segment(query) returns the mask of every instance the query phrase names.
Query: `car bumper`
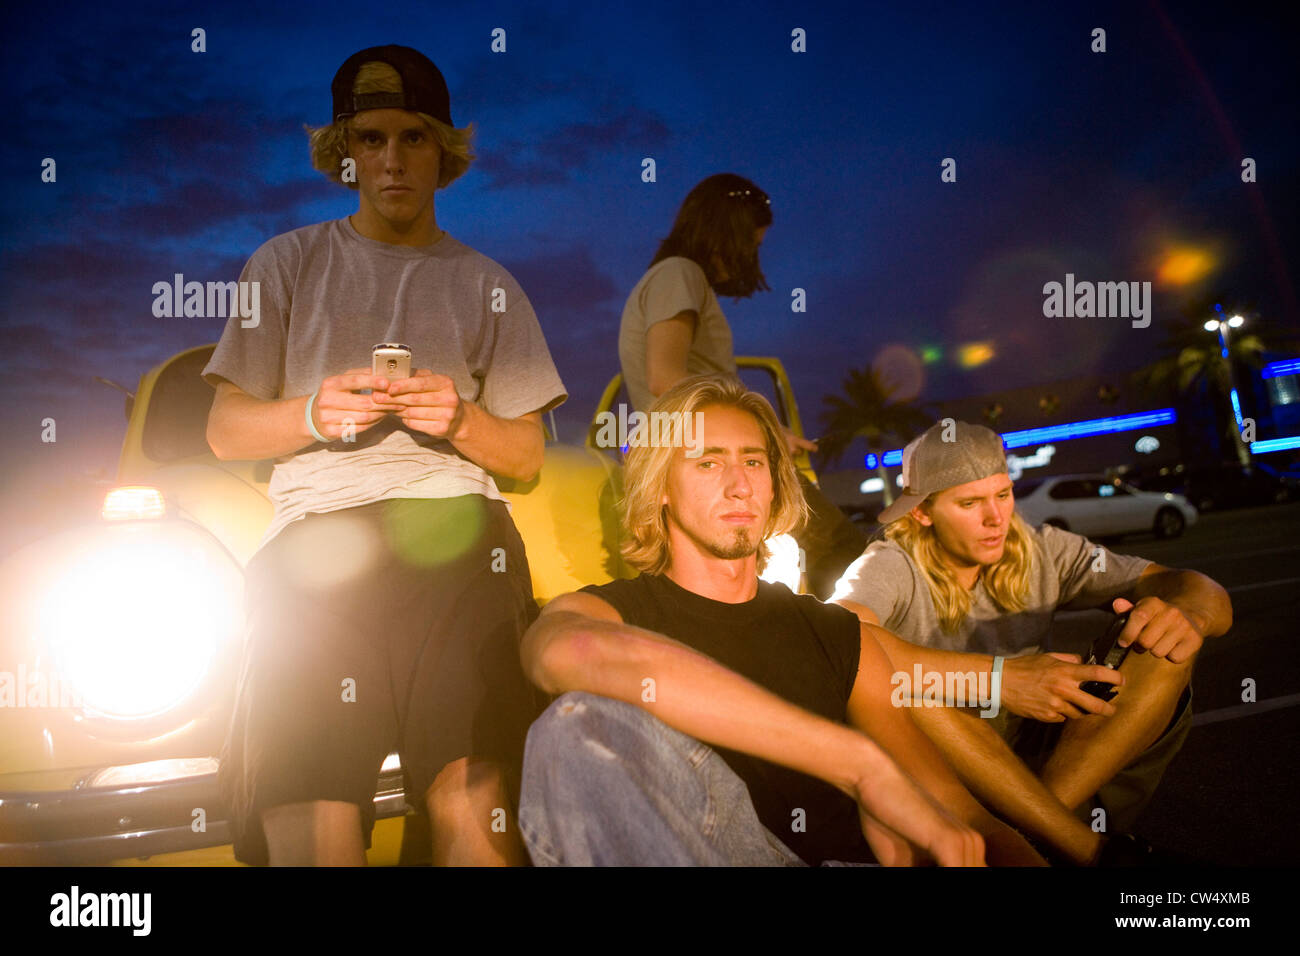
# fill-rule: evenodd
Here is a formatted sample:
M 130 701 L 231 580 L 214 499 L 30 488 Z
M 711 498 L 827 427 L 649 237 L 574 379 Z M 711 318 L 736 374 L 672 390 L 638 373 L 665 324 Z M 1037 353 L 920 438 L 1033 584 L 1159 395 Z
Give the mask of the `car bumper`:
M 0 775 L 0 865 L 90 865 L 221 846 L 231 843 L 227 809 L 220 799 L 217 781 L 218 760 L 203 758 L 71 771 L 58 771 Z M 404 816 L 408 811 L 401 767 L 391 760 L 380 775 L 374 800 L 376 819 Z

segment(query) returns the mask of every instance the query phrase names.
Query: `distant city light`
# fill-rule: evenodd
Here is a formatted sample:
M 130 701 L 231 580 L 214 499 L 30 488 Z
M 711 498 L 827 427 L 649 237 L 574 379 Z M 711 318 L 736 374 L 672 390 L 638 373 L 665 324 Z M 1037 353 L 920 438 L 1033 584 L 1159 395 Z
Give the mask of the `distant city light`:
M 1300 374 L 1300 359 L 1290 359 L 1270 363 L 1261 370 L 1261 377 L 1265 379 Z
M 1244 318 L 1239 315 L 1233 315 L 1228 321 L 1228 325 L 1233 328 L 1238 328 L 1244 324 Z
M 977 367 L 991 360 L 996 355 L 992 342 L 974 342 L 963 345 L 958 348 L 958 363 L 964 368 L 972 368 Z
M 1060 441 L 1147 428 L 1176 423 L 1176 411 L 1171 407 L 1146 412 L 1088 420 L 1074 423 L 1036 428 L 1002 434 L 1006 448 L 1011 449 L 1040 443 Z
M 1064 441 L 1087 437 L 1149 428 L 1176 423 L 1177 417 L 1174 409 L 1170 407 L 1143 412 L 1003 433 L 1004 446 L 1009 450 L 1033 445 Z M 882 463 L 886 466 L 895 466 L 901 464 L 903 450 L 897 449 L 884 454 Z M 865 467 L 872 469 L 877 467 L 875 454 L 867 454 Z
M 883 464 L 886 466 L 894 466 L 901 465 L 902 455 L 901 450 L 895 450 L 886 453 L 883 457 Z M 867 469 L 874 469 L 878 467 L 879 461 L 876 455 L 870 453 L 866 457 L 865 462 Z
M 877 492 L 883 492 L 885 487 L 885 483 L 879 479 L 868 479 L 858 486 L 858 490 L 864 494 L 871 494 Z M 902 489 L 902 475 L 896 475 L 893 483 Z
M 1160 442 L 1155 436 L 1145 435 L 1137 440 L 1134 447 L 1137 452 L 1143 454 L 1152 454 L 1160 448 Z
M 1043 467 L 1049 464 L 1056 450 L 1054 446 L 1049 444 L 1041 447 L 1031 455 L 1022 457 L 1011 453 L 1006 456 L 1009 477 L 1014 481 L 1020 478 L 1024 469 L 1029 468 Z
M 1231 402 L 1234 412 L 1236 422 L 1239 428 L 1243 425 L 1243 421 L 1237 388 L 1233 387 L 1230 392 Z
M 1283 438 L 1254 442 L 1250 444 L 1250 449 L 1253 454 L 1260 454 L 1291 449 L 1300 448 L 1300 435 Z
M 931 345 L 921 347 L 920 356 L 923 363 L 928 365 L 933 364 L 941 360 L 943 353 L 942 347 Z
M 1207 251 L 1191 247 L 1181 247 L 1173 249 L 1166 253 L 1157 270 L 1157 279 L 1161 284 L 1180 286 L 1195 283 L 1210 273 L 1215 265 L 1214 257 Z

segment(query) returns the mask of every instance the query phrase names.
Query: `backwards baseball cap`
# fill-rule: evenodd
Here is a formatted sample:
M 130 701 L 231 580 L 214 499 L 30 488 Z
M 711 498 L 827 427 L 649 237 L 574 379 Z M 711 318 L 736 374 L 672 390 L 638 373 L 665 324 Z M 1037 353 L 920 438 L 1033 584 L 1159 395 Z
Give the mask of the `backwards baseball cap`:
M 425 113 L 450 126 L 454 125 L 451 120 L 448 89 L 444 77 L 433 62 L 417 50 L 399 45 L 386 45 L 365 49 L 349 57 L 338 70 L 332 82 L 333 116 L 335 120 L 366 110 L 393 108 Z M 375 93 L 355 94 L 353 90 L 357 73 L 363 64 L 374 61 L 383 62 L 393 67 L 401 75 L 402 93 Z
M 991 430 L 982 426 L 949 420 L 937 423 L 905 447 L 902 457 L 903 494 L 879 515 L 880 524 L 887 524 L 902 517 L 932 494 L 954 486 L 978 480 L 1007 471 L 1005 451 L 1001 437 Z

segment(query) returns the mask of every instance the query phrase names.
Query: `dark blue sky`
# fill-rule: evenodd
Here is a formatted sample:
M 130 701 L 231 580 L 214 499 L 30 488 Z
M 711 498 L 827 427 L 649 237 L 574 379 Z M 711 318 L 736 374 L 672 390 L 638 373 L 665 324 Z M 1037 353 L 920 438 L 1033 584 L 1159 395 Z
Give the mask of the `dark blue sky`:
M 329 81 L 342 60 L 361 47 L 394 41 L 423 49 L 447 75 L 456 123 L 476 123 L 479 162 L 436 201 L 440 225 L 510 269 L 531 297 L 571 397 L 561 416 L 571 439 L 616 367 L 620 309 L 689 187 L 708 174 L 730 170 L 750 177 L 771 194 L 775 220 L 762 250 L 771 291 L 737 304 L 723 299 L 741 353 L 781 355 L 808 417 L 849 367 L 870 364 L 888 344 L 942 350 L 925 369 L 923 400 L 1043 383 L 1143 365 L 1186 304 L 1212 298 L 1253 311 L 1254 330 L 1273 336 L 1300 328 L 1296 294 L 1296 44 L 1293 35 L 1248 9 L 1151 4 L 897 5 L 760 3 L 695 3 L 534 5 L 402 3 L 43 5 L 6 24 L 3 60 L 11 123 L 2 160 L 8 197 L 0 211 L 0 291 L 6 346 L 0 353 L 7 507 L 14 508 L 22 475 L 50 486 L 90 462 L 110 462 L 121 433 L 120 402 L 90 378 L 98 374 L 128 384 L 168 354 L 218 337 L 222 320 L 153 318 L 151 285 L 178 272 L 198 281 L 232 279 L 256 246 L 278 232 L 356 211 L 356 196 L 310 170 L 302 126 L 329 119 Z M 1070 272 L 1082 279 L 1156 282 L 1152 327 L 1134 330 L 1124 319 L 1044 319 L 1042 285 Z M 1173 251 L 1195 266 L 1181 284 L 1166 281 Z M 57 448 L 40 444 L 40 419 L 57 418 Z M 57 183 L 40 182 L 42 158 L 57 159 Z M 1255 158 L 1259 182 L 1241 183 L 1240 161 Z M 806 289 L 808 312 L 791 313 L 791 288 Z M 1107 53 L 1090 53 L 1092 28 L 1106 29 Z M 492 28 L 506 29 L 507 53 L 490 52 Z M 192 28 L 205 28 L 207 53 L 190 52 Z M 640 181 L 644 156 L 656 158 L 657 183 Z M 957 159 L 957 182 L 940 182 L 943 158 Z M 806 30 L 807 53 L 790 52 L 793 28 Z M 962 354 L 987 357 L 964 369 Z

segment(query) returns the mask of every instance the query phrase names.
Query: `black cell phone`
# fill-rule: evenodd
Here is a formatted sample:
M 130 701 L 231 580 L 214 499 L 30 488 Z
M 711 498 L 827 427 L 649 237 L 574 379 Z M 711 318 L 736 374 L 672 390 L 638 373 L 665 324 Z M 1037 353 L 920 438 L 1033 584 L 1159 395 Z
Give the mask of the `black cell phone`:
M 1116 616 L 1103 636 L 1093 643 L 1090 655 L 1084 663 L 1090 665 L 1099 664 L 1113 670 L 1120 666 L 1132 648 L 1118 645 L 1118 639 L 1129 619 L 1129 611 Z M 1085 691 L 1103 700 L 1109 701 L 1117 694 L 1115 685 L 1100 681 L 1085 681 L 1079 686 Z

